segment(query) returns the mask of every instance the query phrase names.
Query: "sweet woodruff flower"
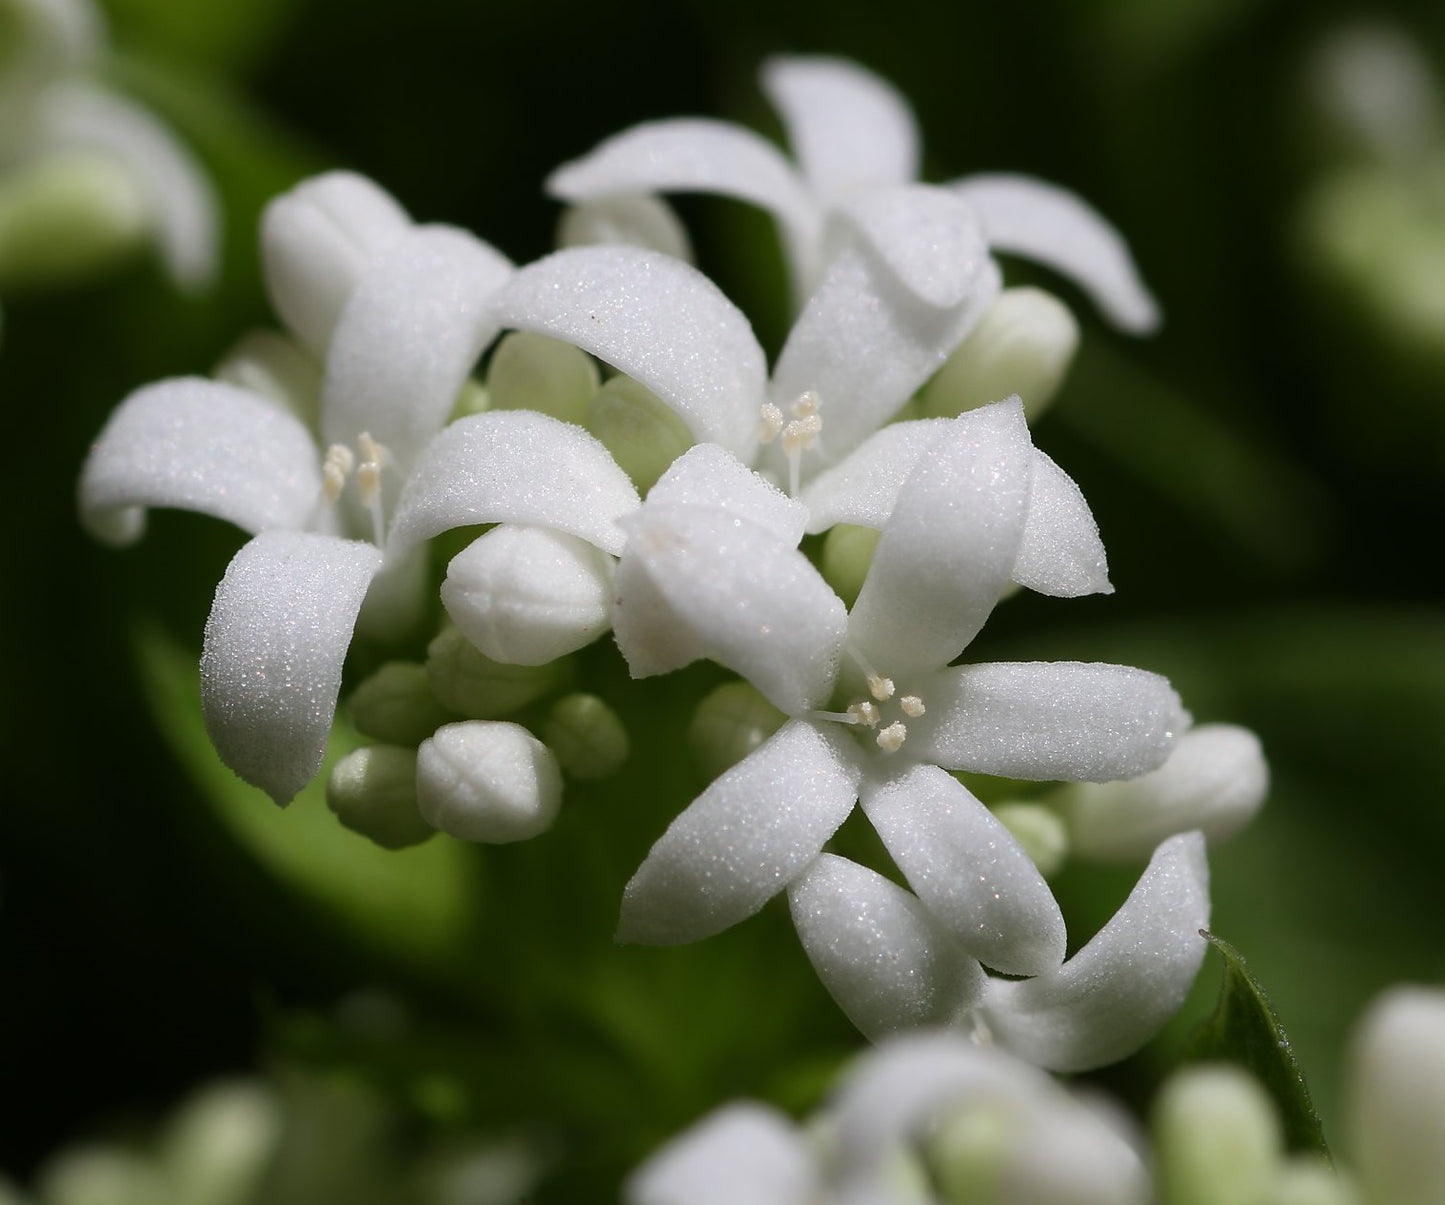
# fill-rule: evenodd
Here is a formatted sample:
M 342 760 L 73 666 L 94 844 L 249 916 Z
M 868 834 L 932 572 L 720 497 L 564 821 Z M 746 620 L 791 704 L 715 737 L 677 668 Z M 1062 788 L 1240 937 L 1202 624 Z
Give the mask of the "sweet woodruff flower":
M 701 118 L 647 122 L 609 138 L 586 156 L 556 170 L 547 185 L 554 197 L 587 207 L 604 201 L 612 211 L 638 204 L 639 196 L 661 191 L 703 191 L 739 198 L 765 208 L 777 220 L 798 301 L 813 293 L 833 258 L 831 218 L 843 207 L 868 203 L 870 194 L 913 183 L 918 173 L 918 133 L 908 103 L 888 83 L 852 62 L 827 57 L 779 57 L 764 64 L 760 83 L 781 117 L 797 163 L 790 162 L 773 144 L 740 126 Z M 1157 308 L 1139 278 L 1123 240 L 1109 223 L 1071 192 L 1025 176 L 983 174 L 966 177 L 945 186 L 976 214 L 989 248 L 1032 258 L 1075 279 L 1120 328 L 1144 333 L 1158 324 Z

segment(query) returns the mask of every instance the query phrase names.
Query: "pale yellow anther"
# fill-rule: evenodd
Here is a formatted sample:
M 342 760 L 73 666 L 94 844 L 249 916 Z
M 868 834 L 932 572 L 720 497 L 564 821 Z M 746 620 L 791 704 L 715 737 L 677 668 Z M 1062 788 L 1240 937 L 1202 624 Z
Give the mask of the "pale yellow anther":
M 869 673 L 867 680 L 868 689 L 873 698 L 879 701 L 884 701 L 891 698 L 895 692 L 895 685 L 892 679 L 876 673 Z
M 784 426 L 784 417 L 780 408 L 771 403 L 764 403 L 760 409 L 760 421 L 759 440 L 766 445 L 778 437 Z
M 896 752 L 903 744 L 907 735 L 906 726 L 900 721 L 896 721 L 878 732 L 876 739 L 878 747 L 889 753 Z
M 849 715 L 853 717 L 855 722 L 869 727 L 875 727 L 879 722 L 881 717 L 877 705 L 870 701 L 865 700 L 851 704 L 847 710 Z
M 899 702 L 901 708 L 905 715 L 911 718 L 917 718 L 925 714 L 926 708 L 921 698 L 915 695 L 909 695 L 901 698 Z
M 328 448 L 322 465 L 323 491 L 327 502 L 333 504 L 338 500 L 346 482 L 355 464 L 355 457 L 349 448 L 340 444 L 333 444 Z
M 367 432 L 363 431 L 357 437 L 357 448 L 361 454 L 363 461 L 373 463 L 380 467 L 384 464 L 388 456 L 386 449 Z
M 811 414 L 788 422 L 782 432 L 782 445 L 784 452 L 790 456 L 794 456 L 812 447 L 821 431 L 822 425 L 821 417 L 816 414 Z
M 821 400 L 819 394 L 814 390 L 807 390 L 798 397 L 791 407 L 791 412 L 796 419 L 806 419 L 817 415 Z
M 358 495 L 362 504 L 368 507 L 374 506 L 379 496 L 381 467 L 379 462 L 368 459 L 357 468 Z

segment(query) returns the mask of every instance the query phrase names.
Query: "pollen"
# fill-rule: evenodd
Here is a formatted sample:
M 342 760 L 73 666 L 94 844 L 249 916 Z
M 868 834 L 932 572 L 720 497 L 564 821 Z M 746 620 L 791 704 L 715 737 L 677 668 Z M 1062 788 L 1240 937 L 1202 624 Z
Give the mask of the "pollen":
M 892 679 L 874 672 L 869 674 L 867 680 L 868 689 L 873 698 L 881 702 L 890 699 L 895 692 L 895 685 Z
M 780 408 L 771 403 L 764 403 L 760 409 L 760 422 L 759 439 L 761 443 L 766 444 L 771 443 L 782 432 L 784 425 L 784 417 Z
M 327 449 L 322 466 L 323 490 L 326 501 L 332 505 L 338 500 L 347 480 L 355 466 L 355 457 L 351 449 L 342 444 L 333 444 Z
M 900 721 L 895 721 L 878 732 L 876 739 L 878 747 L 889 753 L 897 752 L 905 742 L 907 734 L 906 725 Z
M 853 722 L 870 727 L 875 727 L 880 721 L 881 716 L 879 709 L 875 703 L 867 700 L 852 703 L 847 710 L 849 715 L 855 718 Z
M 918 718 L 925 714 L 926 709 L 923 701 L 918 695 L 908 695 L 902 697 L 899 701 L 900 708 L 908 718 Z

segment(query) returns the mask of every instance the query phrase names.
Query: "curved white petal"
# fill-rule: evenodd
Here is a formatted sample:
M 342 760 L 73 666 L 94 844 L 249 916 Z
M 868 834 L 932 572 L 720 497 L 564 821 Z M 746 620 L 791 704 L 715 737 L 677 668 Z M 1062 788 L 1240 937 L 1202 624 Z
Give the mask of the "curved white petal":
M 820 534 L 839 522 L 881 530 L 891 514 L 902 486 L 924 452 L 937 445 L 953 420 L 940 418 L 895 422 L 880 428 L 840 461 L 816 476 L 801 489 L 800 499 L 808 511 L 808 533 Z
M 262 214 L 260 243 L 268 296 L 284 323 L 318 356 L 324 359 L 332 333 L 351 292 L 368 264 L 412 226 L 411 218 L 391 196 L 368 178 L 348 171 L 330 171 L 307 179 L 269 202 Z
M 805 556 L 766 529 L 725 509 L 690 506 L 652 506 L 623 521 L 629 536 L 616 575 L 613 626 L 616 640 L 634 678 L 664 673 L 707 657 L 741 674 L 779 709 L 794 716 L 826 702 L 838 670 L 846 627 L 846 609 Z
M 792 328 L 774 370 L 770 393 L 773 402 L 785 411 L 806 391 L 817 393 L 822 427 L 816 449 L 803 455 L 805 477 L 842 458 L 887 421 L 942 364 L 988 306 L 998 287 L 997 268 L 986 262 L 976 292 L 956 306 L 941 309 L 919 299 L 897 283 L 893 272 L 873 253 L 855 246 L 840 251 Z
M 46 91 L 41 120 L 57 141 L 103 150 L 118 157 L 132 172 L 154 215 L 156 233 L 165 267 L 177 285 L 192 289 L 208 285 L 218 268 L 219 210 L 213 190 L 197 161 L 166 127 L 149 113 L 121 97 L 86 84 L 69 82 Z
M 1056 900 L 1031 859 L 1005 827 L 957 780 L 936 766 L 919 765 L 881 783 L 864 783 L 861 807 L 918 897 L 938 921 L 967 952 L 992 969 L 1011 974 L 1038 974 L 1062 963 L 1067 943 L 1064 921 Z
M 814 1205 L 822 1189 L 812 1146 L 784 1115 L 768 1106 L 743 1101 L 722 1107 L 654 1153 L 624 1185 L 623 1198 L 626 1205 Z
M 635 489 L 603 445 L 583 429 L 536 412 L 511 410 L 488 412 L 458 420 L 443 429 L 426 448 L 407 481 L 392 520 L 387 555 L 397 559 L 418 542 L 455 527 L 481 523 L 514 522 L 550 527 L 578 536 L 615 555 L 621 552 L 624 538 L 616 520 L 641 505 Z
M 720 776 L 681 813 L 654 845 L 625 890 L 617 939 L 652 944 L 678 944 L 708 937 L 754 914 L 811 862 L 851 810 L 856 798 L 860 771 L 841 740 L 804 721 L 791 721 L 751 754 Z
M 976 961 L 968 957 L 913 895 L 868 868 L 825 852 L 790 886 L 789 899 L 793 920 L 804 949 L 825 987 L 859 1031 L 874 1042 L 895 1031 L 947 1025 L 980 1000 L 986 975 Z
M 1108 579 L 1106 555 L 1094 516 L 1076 483 L 1047 455 L 1035 448 L 1032 484 L 1025 527 L 1012 580 L 1036 592 L 1057 597 L 1078 597 L 1094 593 L 1112 593 L 1113 588 Z
M 151 384 L 131 394 L 116 408 L 90 451 L 81 474 L 78 495 L 82 521 L 97 537 L 118 543 L 129 542 L 142 534 L 145 507 L 176 507 L 226 519 L 252 534 L 268 528 L 306 527 L 321 498 L 320 464 L 315 442 L 303 424 L 278 403 L 238 387 L 200 378 L 179 378 Z
M 1160 766 L 1189 721 L 1177 695 L 1163 676 L 1135 668 L 1101 663 L 1057 662 L 983 663 L 942 670 L 929 686 L 928 713 L 909 734 L 910 744 L 917 740 L 917 754 L 945 767 L 1023 779 L 1101 782 L 1134 777 Z
M 977 209 L 991 248 L 1033 259 L 1072 278 L 1116 325 L 1131 333 L 1146 334 L 1159 327 L 1160 315 L 1157 304 L 1143 283 L 1122 236 L 1106 219 L 1073 192 L 1031 177 L 1005 174 L 976 174 L 956 181 L 950 186 Z
M 352 445 L 363 431 L 387 447 L 403 472 L 447 418 L 475 361 L 499 330 L 488 303 L 513 270 L 509 261 L 492 247 L 463 230 L 438 224 L 407 230 L 361 272 L 332 334 L 321 403 L 324 442 Z
M 771 143 L 743 127 L 710 119 L 682 118 L 640 124 L 602 141 L 592 152 L 555 170 L 546 182 L 546 189 L 553 197 L 574 202 L 621 193 L 695 191 L 719 194 L 750 202 L 768 210 L 779 221 L 796 270 L 802 266 L 821 236 L 822 206 L 787 158 Z
M 1025 528 L 1035 458 L 1020 404 L 1015 400 L 985 407 L 955 421 L 916 463 L 903 486 L 878 543 L 868 574 L 850 617 L 850 636 L 882 672 L 896 676 L 946 665 L 975 637 L 1010 580 Z
M 698 444 L 676 459 L 647 494 L 647 506 L 682 504 L 724 508 L 769 530 L 790 547 L 798 545 L 805 530 L 808 511 L 802 503 L 791 498 L 749 468 L 725 449 L 715 444 Z
M 706 277 L 682 261 L 640 248 L 591 246 L 562 250 L 518 270 L 496 299 L 498 321 L 504 326 L 534 331 L 568 341 L 594 354 L 642 384 L 678 413 L 697 441 L 719 443 L 746 461 L 752 458 L 767 375 L 764 356 L 745 317 Z
M 782 119 L 790 146 L 813 190 L 831 204 L 862 188 L 902 184 L 917 178 L 919 154 L 917 128 L 911 109 L 900 93 L 881 77 L 848 60 L 823 56 L 781 56 L 766 60 L 760 73 L 762 88 Z
M 202 706 L 207 730 L 224 763 L 284 805 L 318 772 L 341 684 L 342 667 L 362 600 L 381 563 L 381 552 L 370 544 L 310 533 L 271 530 L 254 537 L 235 555 L 218 587 L 206 626 L 201 663 Z
M 1054 1071 L 1082 1071 L 1117 1061 L 1141 1047 L 1179 1007 L 1192 984 L 1208 945 L 1198 932 L 1209 920 L 1208 870 L 1202 834 L 1182 833 L 1161 844 L 1129 897 L 1103 929 L 1061 967 L 1032 979 L 1016 981 L 990 980 L 980 1014 L 997 1043 L 1037 1064 Z

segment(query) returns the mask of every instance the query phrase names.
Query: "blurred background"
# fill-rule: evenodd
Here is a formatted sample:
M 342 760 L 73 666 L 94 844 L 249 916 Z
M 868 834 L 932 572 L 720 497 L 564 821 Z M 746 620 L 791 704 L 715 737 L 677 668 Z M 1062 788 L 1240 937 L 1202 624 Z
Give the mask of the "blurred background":
M 0 1079 L 8 1096 L 0 1168 L 20 1183 L 77 1136 L 142 1132 L 202 1082 L 260 1070 L 306 1109 L 357 1183 L 353 1195 L 292 1187 L 293 1199 L 401 1200 L 378 1168 L 469 1149 L 545 1170 L 541 1200 L 611 1183 L 657 1141 L 731 1094 L 809 1105 L 855 1039 L 800 957 L 783 909 L 684 951 L 615 950 L 609 939 L 620 884 L 694 783 L 662 761 L 680 734 L 664 697 L 628 771 L 539 841 L 512 848 L 423 847 L 427 861 L 379 867 L 323 814 L 293 822 L 257 794 L 221 787 L 195 738 L 188 678 L 213 587 L 241 536 L 197 517 L 158 513 L 140 546 L 116 555 L 83 538 L 74 518 L 74 482 L 86 449 L 112 406 L 141 383 L 208 369 L 245 329 L 271 323 L 254 250 L 259 207 L 307 172 L 344 165 L 373 176 L 421 220 L 464 224 L 521 263 L 549 250 L 558 208 L 540 194 L 545 173 L 626 125 L 652 117 L 706 113 L 779 134 L 754 77 L 766 54 L 819 51 L 854 57 L 898 85 L 916 109 L 930 181 L 986 169 L 1027 172 L 1078 190 L 1122 229 L 1166 316 L 1162 332 L 1141 342 L 1117 334 L 1062 280 L 1007 262 L 1008 282 L 1040 282 L 1067 299 L 1085 329 L 1075 368 L 1035 438 L 1081 485 L 1102 528 L 1117 594 L 1073 602 L 1019 598 L 989 624 L 979 657 L 1112 659 L 1169 673 L 1199 720 L 1232 719 L 1262 735 L 1275 786 L 1260 820 L 1213 856 L 1216 931 L 1236 946 L 1273 997 L 1331 1128 L 1342 1036 L 1369 996 L 1389 981 L 1445 981 L 1441 734 L 1445 729 L 1445 615 L 1438 586 L 1445 448 L 1445 127 L 1432 90 L 1445 82 L 1445 11 L 1438 4 L 1348 5 L 1267 0 L 1055 0 L 1025 6 L 657 1 L 496 6 L 464 0 L 108 0 L 109 80 L 171 123 L 210 171 L 225 213 L 224 270 L 199 299 L 177 295 L 145 253 L 66 289 L 1 291 L 0 398 L 11 432 L 0 482 L 14 550 L 0 595 L 5 690 L 0 698 Z M 684 200 L 699 259 L 776 351 L 787 322 L 776 243 L 767 220 L 727 201 Z M 1067 871 L 1059 885 L 1078 944 L 1116 907 L 1137 872 Z M 1103 1079 L 1138 1100 L 1167 1061 L 1169 1039 Z M 1219 968 L 1210 962 L 1173 1039 L 1208 1010 Z M 630 689 L 607 648 L 591 668 Z

